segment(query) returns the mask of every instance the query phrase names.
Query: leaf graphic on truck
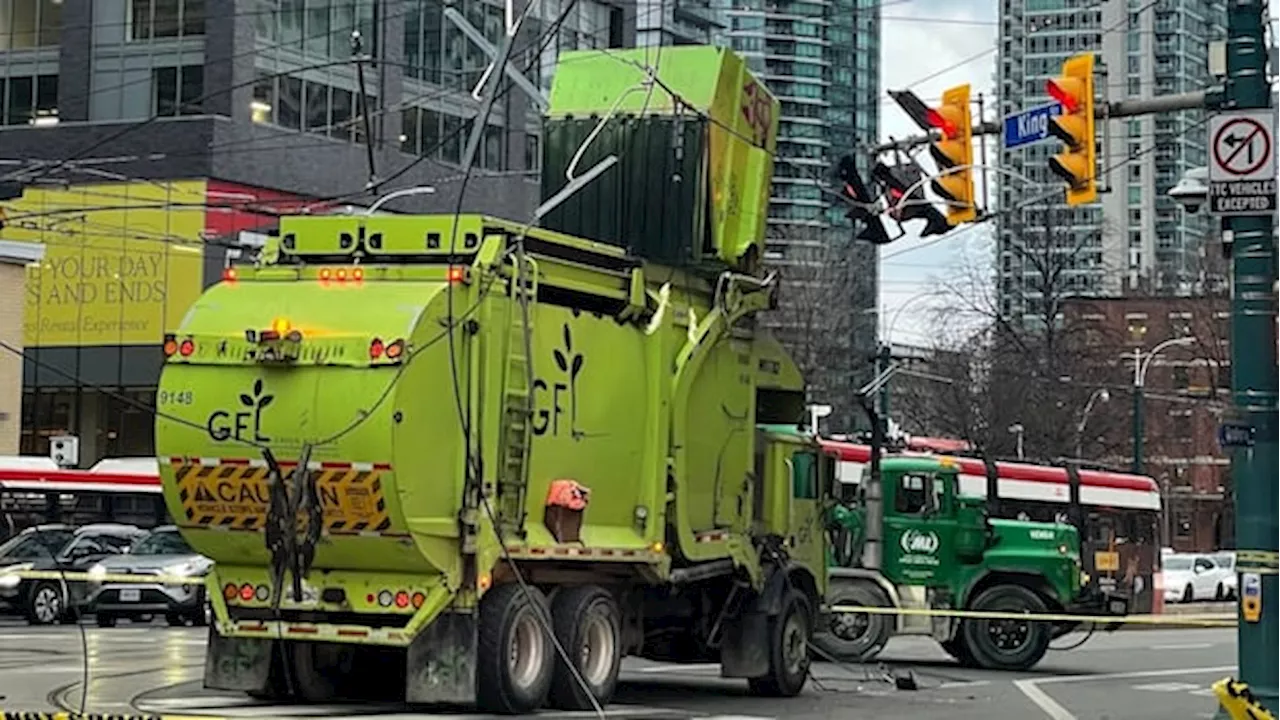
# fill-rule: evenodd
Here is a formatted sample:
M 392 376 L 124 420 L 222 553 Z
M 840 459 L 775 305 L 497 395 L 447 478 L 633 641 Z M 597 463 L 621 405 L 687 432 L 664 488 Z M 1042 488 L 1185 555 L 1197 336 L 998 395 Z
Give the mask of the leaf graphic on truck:
M 219 409 L 211 413 L 206 422 L 206 431 L 211 439 L 219 442 L 231 439 L 244 442 L 266 443 L 272 440 L 261 432 L 262 411 L 274 401 L 274 395 L 267 393 L 262 379 L 258 378 L 253 384 L 250 393 L 239 393 L 239 402 L 244 409 L 235 411 Z
M 585 362 L 583 354 L 574 352 L 572 333 L 569 323 L 564 323 L 562 335 L 563 347 L 554 349 L 552 355 L 556 366 L 567 378 L 563 381 L 549 380 L 542 378 L 535 379 L 533 387 L 537 410 L 533 428 L 534 435 L 541 436 L 549 433 L 554 436 L 559 435 L 560 426 L 559 417 L 566 410 L 561 404 L 562 393 L 568 395 L 569 433 L 577 441 L 585 435 L 577 426 L 577 381 Z M 549 398 L 549 407 L 544 407 L 539 395 Z

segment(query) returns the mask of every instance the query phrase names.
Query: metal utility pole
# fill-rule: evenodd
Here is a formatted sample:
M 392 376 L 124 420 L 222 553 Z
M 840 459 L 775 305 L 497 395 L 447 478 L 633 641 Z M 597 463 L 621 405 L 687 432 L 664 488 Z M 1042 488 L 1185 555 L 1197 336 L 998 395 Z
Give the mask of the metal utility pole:
M 1231 362 L 1234 419 L 1249 427 L 1253 442 L 1233 450 L 1231 468 L 1235 490 L 1236 538 L 1242 602 L 1238 627 L 1238 675 L 1261 704 L 1273 713 L 1280 709 L 1277 699 L 1277 680 L 1280 673 L 1280 649 L 1276 640 L 1280 631 L 1277 547 L 1280 530 L 1277 514 L 1280 469 L 1277 456 L 1277 266 L 1274 213 L 1225 218 L 1224 234 L 1230 233 L 1232 262 L 1231 311 Z M 1268 49 L 1265 42 L 1266 0 L 1232 0 L 1228 1 L 1227 80 L 1222 111 L 1271 109 L 1271 88 L 1267 76 Z M 1260 613 L 1246 612 L 1251 602 L 1260 604 Z M 1249 598 L 1250 589 L 1261 594 L 1255 601 Z
M 1145 379 L 1150 366 L 1158 354 L 1169 347 L 1190 345 L 1196 341 L 1193 337 L 1169 338 L 1156 345 L 1144 360 L 1141 348 L 1135 348 L 1133 352 L 1134 366 L 1133 391 L 1133 400 L 1132 471 L 1136 474 L 1144 474 L 1145 408 Z

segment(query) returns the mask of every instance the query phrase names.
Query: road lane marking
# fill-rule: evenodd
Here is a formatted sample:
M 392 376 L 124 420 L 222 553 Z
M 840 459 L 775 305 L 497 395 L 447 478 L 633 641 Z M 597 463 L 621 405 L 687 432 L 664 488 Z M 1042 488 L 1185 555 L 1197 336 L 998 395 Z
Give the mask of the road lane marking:
M 1036 681 L 1022 680 L 1017 680 L 1012 683 L 1034 704 L 1042 710 L 1051 720 L 1077 720 L 1074 716 L 1061 705 L 1036 685 Z
M 1203 674 L 1236 671 L 1236 666 L 1224 666 L 1140 671 L 1016 680 L 1012 683 L 1030 700 L 1044 711 L 1051 720 L 1078 720 L 1075 716 L 1041 689 L 1039 685 L 1054 684 L 1100 682 L 1121 679 Z
M 1185 643 L 1181 644 L 1171 644 L 1151 646 L 1150 650 L 1186 650 L 1205 649 L 1213 647 L 1214 643 Z

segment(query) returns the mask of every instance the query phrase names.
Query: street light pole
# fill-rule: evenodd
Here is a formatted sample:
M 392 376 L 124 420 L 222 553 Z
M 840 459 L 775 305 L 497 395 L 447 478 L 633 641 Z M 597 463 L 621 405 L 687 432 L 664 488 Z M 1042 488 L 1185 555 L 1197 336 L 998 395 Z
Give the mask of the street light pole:
M 1234 420 L 1247 424 L 1254 436 L 1252 446 L 1232 449 L 1232 475 L 1235 488 L 1237 569 L 1241 574 L 1241 590 L 1254 580 L 1260 587 L 1260 616 L 1247 619 L 1240 613 L 1237 647 L 1239 676 L 1262 705 L 1275 714 L 1279 709 L 1277 684 L 1280 662 L 1277 638 L 1280 633 L 1277 545 L 1280 527 L 1277 516 L 1278 495 L 1277 418 L 1277 260 L 1274 234 L 1275 212 L 1224 219 L 1224 235 L 1230 231 L 1232 264 L 1231 303 L 1231 369 Z M 1266 0 L 1233 0 L 1227 3 L 1227 83 L 1223 110 L 1255 110 L 1272 108 L 1272 91 L 1267 69 L 1269 54 L 1266 42 Z
M 1141 348 L 1135 348 L 1133 352 L 1134 366 L 1133 393 L 1133 446 L 1132 471 L 1136 474 L 1142 474 L 1144 470 L 1145 404 L 1144 400 L 1145 376 L 1153 360 L 1160 352 L 1169 347 L 1190 345 L 1196 341 L 1194 337 L 1181 337 L 1166 340 L 1157 344 L 1143 361 Z
M 1075 458 L 1078 460 L 1082 458 L 1082 439 L 1086 426 L 1088 418 L 1095 401 L 1100 400 L 1103 402 L 1108 402 L 1110 398 L 1109 391 L 1105 388 L 1101 388 L 1094 391 L 1089 398 L 1084 408 L 1080 422 L 1077 426 L 1075 450 Z

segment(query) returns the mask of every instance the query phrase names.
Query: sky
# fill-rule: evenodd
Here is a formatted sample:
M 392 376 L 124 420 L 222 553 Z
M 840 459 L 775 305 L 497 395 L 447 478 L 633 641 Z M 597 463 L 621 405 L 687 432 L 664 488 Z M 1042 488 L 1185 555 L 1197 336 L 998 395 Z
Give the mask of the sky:
M 992 100 L 987 106 L 987 119 L 994 119 L 998 0 L 884 0 L 882 5 L 880 138 L 884 140 L 922 134 L 918 128 L 887 95 L 888 90 L 910 89 L 929 105 L 936 101 L 947 88 L 969 82 L 974 99 L 980 92 Z M 991 225 L 984 224 L 923 240 L 913 233 L 881 248 L 881 332 L 895 343 L 929 345 L 940 299 L 934 293 L 939 281 L 968 264 L 989 263 L 994 259 Z M 931 162 L 926 152 L 919 158 L 927 168 Z M 988 162 L 994 164 L 993 146 L 988 146 Z

